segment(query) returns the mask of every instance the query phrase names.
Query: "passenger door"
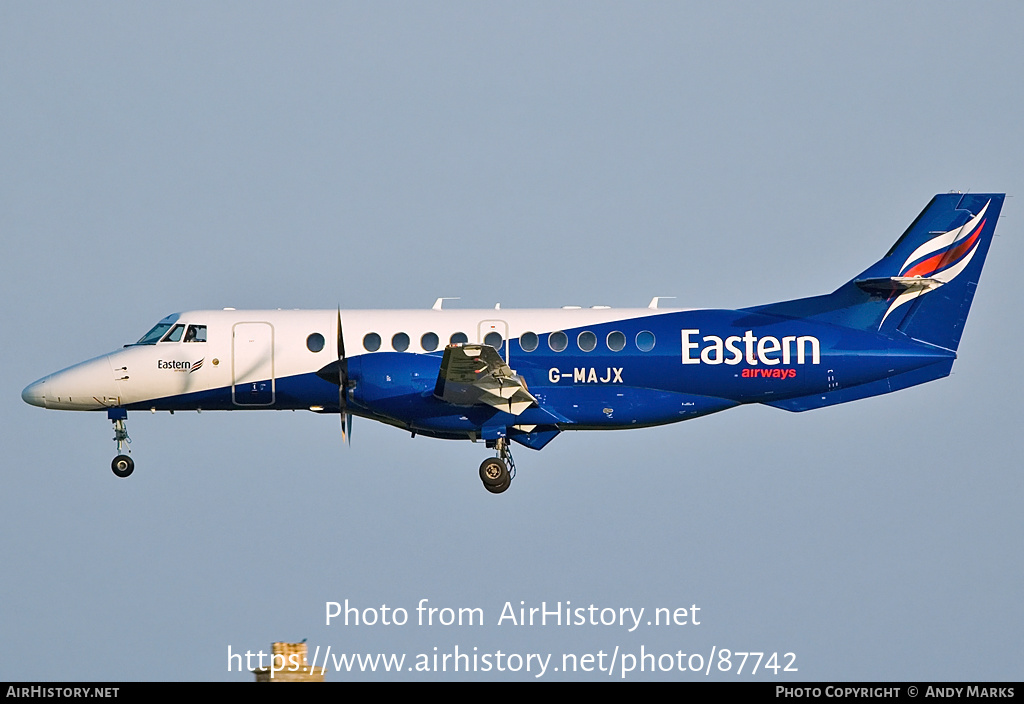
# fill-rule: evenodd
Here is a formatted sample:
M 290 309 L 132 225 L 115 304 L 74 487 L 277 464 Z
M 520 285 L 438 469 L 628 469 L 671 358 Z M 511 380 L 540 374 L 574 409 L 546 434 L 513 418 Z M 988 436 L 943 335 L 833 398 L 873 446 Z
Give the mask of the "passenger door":
M 232 398 L 235 405 L 250 407 L 264 407 L 273 405 L 275 400 L 274 359 L 274 331 L 271 324 L 264 322 L 246 322 L 234 324 L 232 331 Z

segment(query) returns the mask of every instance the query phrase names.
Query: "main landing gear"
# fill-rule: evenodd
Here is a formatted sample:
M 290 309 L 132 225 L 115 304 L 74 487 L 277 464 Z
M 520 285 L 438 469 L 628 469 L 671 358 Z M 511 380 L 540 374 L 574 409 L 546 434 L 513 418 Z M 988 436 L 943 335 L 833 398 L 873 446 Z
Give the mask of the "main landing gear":
M 500 438 L 494 441 L 487 441 L 487 447 L 497 450 L 497 456 L 483 461 L 478 472 L 486 490 L 496 494 L 503 492 L 508 489 L 515 474 L 515 464 L 506 438 Z
M 127 411 L 123 409 L 108 409 L 108 418 L 112 421 L 115 434 L 114 439 L 117 444 L 118 455 L 112 460 L 111 468 L 116 477 L 125 478 L 130 476 L 134 470 L 134 460 L 127 454 L 123 454 L 121 450 L 131 443 L 126 428 Z

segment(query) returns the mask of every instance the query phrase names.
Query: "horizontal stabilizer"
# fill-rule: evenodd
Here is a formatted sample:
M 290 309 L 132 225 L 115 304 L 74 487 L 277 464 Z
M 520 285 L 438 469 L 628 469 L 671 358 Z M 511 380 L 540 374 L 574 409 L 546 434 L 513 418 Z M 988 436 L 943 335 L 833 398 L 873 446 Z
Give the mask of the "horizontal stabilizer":
M 931 278 L 913 277 L 882 277 L 880 278 L 858 279 L 853 282 L 862 290 L 870 294 L 886 298 L 910 291 L 925 291 L 939 287 L 945 282 L 936 277 Z

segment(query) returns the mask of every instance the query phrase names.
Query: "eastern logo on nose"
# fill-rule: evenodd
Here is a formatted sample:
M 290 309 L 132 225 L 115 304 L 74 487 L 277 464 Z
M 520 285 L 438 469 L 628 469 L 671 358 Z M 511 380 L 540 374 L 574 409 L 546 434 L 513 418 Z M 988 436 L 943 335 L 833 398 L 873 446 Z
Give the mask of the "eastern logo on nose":
M 158 359 L 158 369 L 170 370 L 180 372 L 192 373 L 201 368 L 206 358 L 202 358 L 195 362 L 172 360 L 166 360 Z

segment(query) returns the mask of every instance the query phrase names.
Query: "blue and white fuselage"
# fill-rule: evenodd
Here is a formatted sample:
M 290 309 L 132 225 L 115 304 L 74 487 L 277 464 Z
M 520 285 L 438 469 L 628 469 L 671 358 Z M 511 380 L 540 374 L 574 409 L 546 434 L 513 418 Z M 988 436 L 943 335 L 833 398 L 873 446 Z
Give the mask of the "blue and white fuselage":
M 116 426 L 131 411 L 303 409 L 364 417 L 434 438 L 486 440 L 500 455 L 481 476 L 491 492 L 507 489 L 508 478 L 494 462 L 506 462 L 510 440 L 538 450 L 564 430 L 619 429 L 673 423 L 753 402 L 799 411 L 885 393 L 948 375 L 1003 200 L 1002 194 L 937 195 L 886 257 L 831 294 L 738 310 L 645 308 L 479 309 L 393 310 L 197 310 L 167 316 L 136 343 L 40 379 L 23 390 L 28 404 L 62 410 L 106 410 Z

